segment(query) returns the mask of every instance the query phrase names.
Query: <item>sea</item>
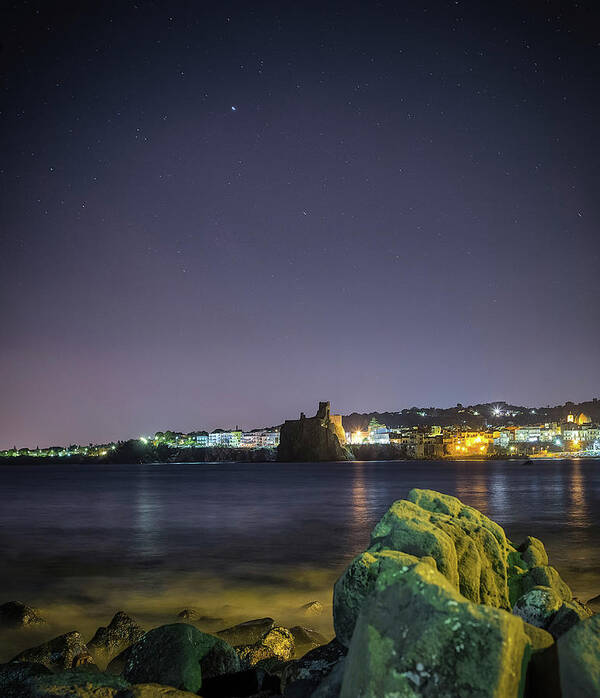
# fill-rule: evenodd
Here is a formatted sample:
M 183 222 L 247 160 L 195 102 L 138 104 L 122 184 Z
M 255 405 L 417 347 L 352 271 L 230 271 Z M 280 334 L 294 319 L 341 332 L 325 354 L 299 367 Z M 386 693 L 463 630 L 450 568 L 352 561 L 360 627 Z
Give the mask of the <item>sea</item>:
M 582 601 L 600 594 L 600 460 L 537 461 L 529 465 L 516 461 L 402 461 L 325 463 L 234 463 L 94 465 L 0 465 L 0 603 L 15 599 L 39 608 L 50 623 L 39 628 L 0 632 L 0 662 L 9 660 L 17 651 L 76 628 L 89 640 L 98 626 L 107 624 L 116 611 L 125 610 L 146 628 L 177 621 L 181 609 L 195 609 L 198 627 L 210 632 L 247 619 L 269 616 L 286 626 L 301 624 L 319 631 L 328 639 L 333 636 L 331 605 L 333 584 L 353 557 L 368 547 L 371 530 L 393 501 L 406 497 L 412 487 L 428 488 L 454 495 L 501 524 L 514 544 L 531 535 L 543 540 L 553 564 Z M 303 605 L 319 600 L 323 613 L 307 615 Z

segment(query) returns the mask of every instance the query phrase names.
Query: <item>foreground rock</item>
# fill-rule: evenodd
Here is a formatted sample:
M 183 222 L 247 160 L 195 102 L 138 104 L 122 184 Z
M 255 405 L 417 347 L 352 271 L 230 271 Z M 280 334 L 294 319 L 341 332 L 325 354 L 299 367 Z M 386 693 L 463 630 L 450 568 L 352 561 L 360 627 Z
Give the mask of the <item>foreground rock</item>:
M 286 698 L 297 696 L 301 698 L 305 696 L 310 696 L 346 655 L 346 648 L 335 639 L 328 644 L 315 648 L 299 659 L 287 664 L 281 675 L 281 687 Z
M 368 598 L 359 615 L 346 662 L 341 693 L 342 698 L 421 695 L 476 696 L 519 696 L 525 681 L 524 668 L 528 661 L 531 646 L 520 619 L 502 610 L 473 603 L 462 597 L 448 580 L 428 564 L 420 562 L 402 573 L 391 583 Z
M 600 613 L 600 595 L 598 595 L 586 601 L 586 605 L 591 609 L 593 613 Z
M 98 628 L 94 636 L 87 644 L 88 650 L 94 658 L 105 664 L 125 649 L 140 639 L 146 631 L 138 625 L 132 618 L 122 611 L 118 611 L 115 615 L 108 626 Z
M 337 638 L 345 647 L 349 647 L 356 622 L 361 609 L 365 601 L 372 593 L 378 580 L 380 586 L 384 586 L 387 581 L 393 581 L 396 575 L 405 571 L 419 562 L 419 558 L 396 550 L 381 550 L 372 552 L 368 551 L 357 556 L 351 563 L 334 586 L 333 610 L 334 614 L 334 626 Z M 435 562 L 432 557 L 422 559 L 435 568 Z
M 600 696 L 600 615 L 596 615 L 578 623 L 562 636 L 557 643 L 560 672 L 560 684 L 563 698 L 580 698 L 590 696 Z
M 27 627 L 35 625 L 45 624 L 47 621 L 43 618 L 38 610 L 20 602 L 14 601 L 10 601 L 0 605 L 0 627 L 7 628 L 16 628 Z
M 0 689 L 2 698 L 44 698 L 57 697 L 82 698 L 124 698 L 128 695 L 122 691 L 129 688 L 129 683 L 119 677 L 112 676 L 99 672 L 88 672 L 66 671 L 55 674 L 50 672 L 41 665 L 35 665 L 24 663 L 6 664 L 0 674 Z
M 203 680 L 202 691 L 203 698 L 240 698 L 248 696 L 254 696 L 262 692 L 279 695 L 280 681 L 278 677 L 274 676 L 263 670 L 255 668 L 251 668 L 234 673 Z
M 16 662 L 30 662 L 42 664 L 52 671 L 59 671 L 72 668 L 83 663 L 89 663 L 93 660 L 79 632 L 73 631 L 57 637 L 36 647 L 25 650 L 14 657 L 11 661 Z
M 265 618 L 255 619 L 218 631 L 216 634 L 228 643 L 233 646 L 249 645 L 257 642 L 269 631 L 275 626 L 274 618 L 266 617 Z
M 289 630 L 293 637 L 295 646 L 295 658 L 300 658 L 309 651 L 315 648 L 326 644 L 327 642 L 326 638 L 315 630 L 301 626 L 293 626 Z
M 236 648 L 243 668 L 251 667 L 269 660 L 275 660 L 280 662 L 289 660 L 293 658 L 295 651 L 295 644 L 293 635 L 288 629 L 276 626 L 263 635 L 258 642 L 251 645 L 240 646 Z
M 142 638 L 109 664 L 108 671 L 114 671 L 113 662 L 123 666 L 122 676 L 131 683 L 160 683 L 196 693 L 202 684 L 202 679 L 240 671 L 240 661 L 234 649 L 220 638 L 203 633 L 193 626 L 181 623 L 158 627 L 148 632 Z
M 588 622 L 593 609 L 573 598 L 572 592 L 549 562 L 544 545 L 532 536 L 516 547 L 495 522 L 453 497 L 427 490 L 411 490 L 408 499 L 395 502 L 373 530 L 370 548 L 355 558 L 336 583 L 334 591 L 334 625 L 338 641 L 350 650 L 345 661 L 340 659 L 314 692 L 314 698 L 346 697 L 447 696 L 493 696 L 499 698 L 520 696 L 526 684 L 528 698 L 559 698 L 563 677 L 558 678 L 559 666 L 555 638 L 567 637 Z M 290 691 L 295 682 L 287 683 L 292 664 L 284 670 L 283 681 Z

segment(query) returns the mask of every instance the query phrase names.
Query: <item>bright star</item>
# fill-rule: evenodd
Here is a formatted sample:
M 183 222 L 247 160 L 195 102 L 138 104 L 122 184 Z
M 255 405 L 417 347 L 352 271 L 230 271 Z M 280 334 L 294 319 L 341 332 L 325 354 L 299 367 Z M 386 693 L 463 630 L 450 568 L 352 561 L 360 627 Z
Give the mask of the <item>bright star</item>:
M 236 111 L 237 109 L 237 107 L 235 106 L 231 106 L 231 110 L 233 111 Z

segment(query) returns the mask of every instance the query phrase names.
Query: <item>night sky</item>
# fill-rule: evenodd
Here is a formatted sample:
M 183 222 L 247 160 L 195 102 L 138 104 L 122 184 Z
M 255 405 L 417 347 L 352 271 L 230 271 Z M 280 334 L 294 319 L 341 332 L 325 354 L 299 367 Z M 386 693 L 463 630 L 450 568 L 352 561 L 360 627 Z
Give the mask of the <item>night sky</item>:
M 0 19 L 2 76 L 0 191 L 0 447 L 112 440 L 167 429 L 276 425 L 327 398 L 339 413 L 498 400 L 535 405 L 590 399 L 600 393 L 600 239 L 598 234 L 600 175 L 600 23 L 588 4 L 563 2 L 416 2 L 308 3 L 80 2 L 75 5 L 50 1 L 5 3 Z

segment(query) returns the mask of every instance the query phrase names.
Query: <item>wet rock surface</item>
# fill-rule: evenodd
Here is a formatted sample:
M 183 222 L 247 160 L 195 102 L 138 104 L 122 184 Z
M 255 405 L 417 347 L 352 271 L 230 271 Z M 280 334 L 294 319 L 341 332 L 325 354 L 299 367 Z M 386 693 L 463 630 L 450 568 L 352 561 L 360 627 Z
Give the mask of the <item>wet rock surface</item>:
M 140 626 L 129 616 L 125 613 L 120 611 L 115 614 L 108 626 L 98 628 L 94 636 L 87 644 L 88 649 L 91 655 L 104 663 L 107 662 L 128 647 L 139 640 L 144 635 L 145 630 Z
M 73 631 L 52 639 L 35 647 L 25 650 L 14 657 L 11 661 L 22 662 L 30 662 L 42 664 L 53 671 L 69 669 L 91 660 L 90 654 L 79 632 Z
M 341 660 L 345 657 L 347 650 L 338 640 L 334 639 L 327 644 L 313 649 L 300 659 L 288 663 L 282 672 L 281 679 L 282 692 L 285 696 L 298 695 L 296 696 L 310 695 Z
M 10 601 L 0 605 L 0 627 L 5 628 L 20 628 L 44 624 L 47 622 L 42 616 L 39 610 L 17 601 Z
M 249 645 L 256 643 L 269 631 L 275 626 L 274 618 L 266 617 L 264 618 L 255 619 L 218 631 L 216 634 L 232 646 Z
M 244 667 L 251 667 L 270 660 L 285 661 L 292 659 L 295 652 L 295 645 L 294 638 L 289 629 L 277 626 L 272 628 L 260 638 L 260 640 L 252 645 L 247 645 L 236 647 L 243 668 Z

